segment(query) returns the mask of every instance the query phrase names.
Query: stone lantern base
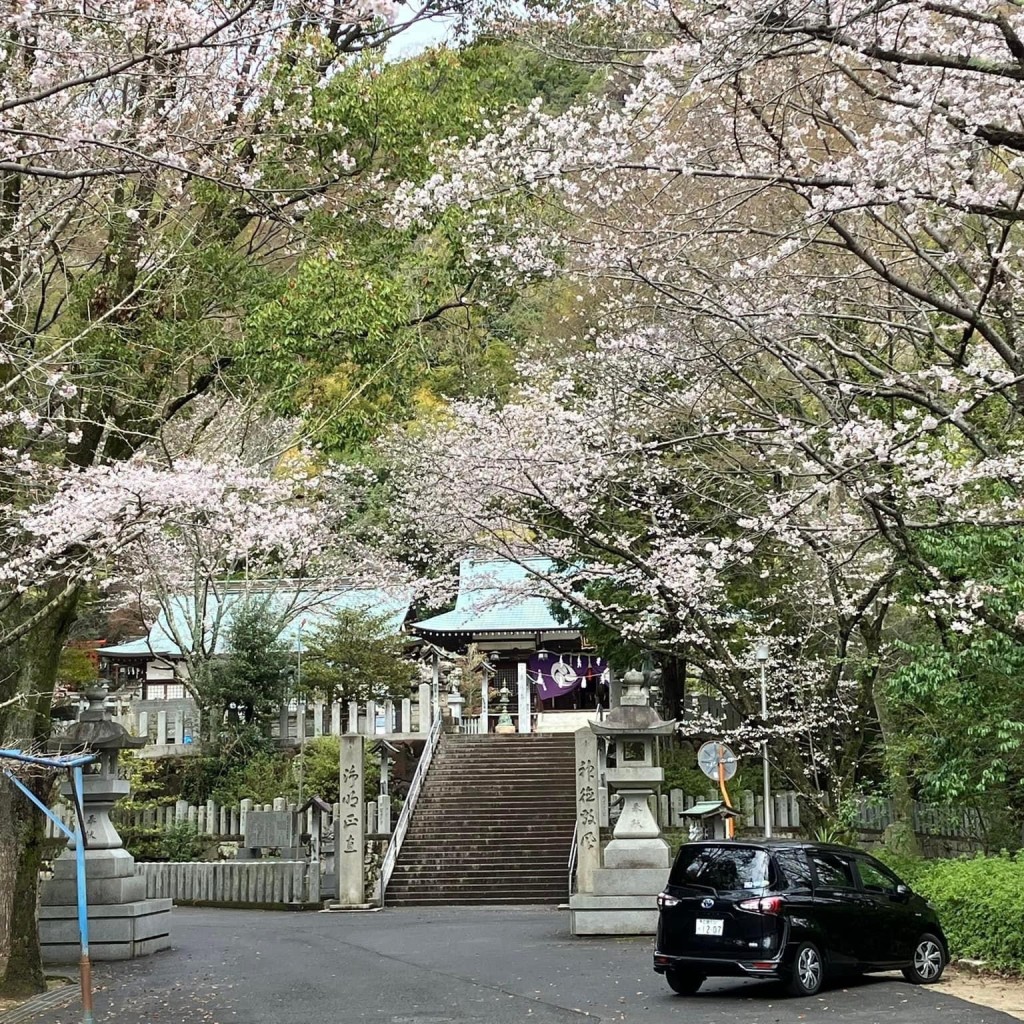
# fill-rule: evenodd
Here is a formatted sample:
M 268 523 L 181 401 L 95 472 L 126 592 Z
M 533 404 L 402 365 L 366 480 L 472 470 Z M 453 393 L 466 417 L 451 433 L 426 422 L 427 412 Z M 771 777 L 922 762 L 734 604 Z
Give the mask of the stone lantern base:
M 124 848 L 85 850 L 91 961 L 127 960 L 150 954 L 170 947 L 171 899 L 146 899 L 144 879 L 136 876 L 134 858 Z M 64 852 L 54 863 L 53 878 L 43 884 L 39 912 L 39 934 L 43 963 L 78 963 L 80 954 L 77 901 L 76 865 L 74 851 Z
M 89 749 L 97 754 L 97 761 L 82 779 L 82 801 L 87 846 L 84 852 L 90 957 L 91 961 L 128 960 L 170 947 L 171 899 L 146 899 L 145 880 L 136 876 L 134 859 L 124 846 L 109 815 L 115 803 L 129 794 L 131 787 L 118 771 L 118 754 L 122 750 L 140 746 L 143 741 L 129 736 L 121 725 L 113 721 L 105 706 L 106 688 L 103 684 L 88 692 L 89 706 L 63 740 L 57 742 L 57 749 Z M 43 963 L 75 963 L 80 956 L 77 898 L 77 866 L 73 841 L 54 863 L 53 878 L 42 885 L 38 926 Z M 73 798 L 69 782 L 60 787 L 65 798 Z

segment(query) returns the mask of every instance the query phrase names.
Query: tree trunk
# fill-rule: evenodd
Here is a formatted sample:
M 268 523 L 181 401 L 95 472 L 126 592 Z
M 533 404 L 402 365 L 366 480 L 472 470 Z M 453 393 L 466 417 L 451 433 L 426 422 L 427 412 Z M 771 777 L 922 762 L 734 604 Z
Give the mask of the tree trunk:
M 45 818 L 25 796 L 18 791 L 12 801 L 10 821 L 15 844 L 13 870 L 9 872 L 6 881 L 13 884 L 4 894 L 7 898 L 0 903 L 1 922 L 9 922 L 9 953 L 0 985 L 0 996 L 27 996 L 45 990 L 37 923 L 38 877 L 44 854 Z M 30 779 L 31 789 L 45 802 L 52 793 L 52 778 L 48 777 Z
M 884 682 L 876 682 L 873 692 L 875 710 L 881 733 L 885 752 L 885 768 L 896 820 L 885 829 L 883 837 L 886 846 L 901 855 L 918 857 L 922 855 L 921 843 L 913 827 L 913 795 L 903 756 L 899 752 L 899 746 L 893 743 L 895 728 L 889 708 Z
M 685 690 L 686 659 L 675 656 L 668 656 L 663 659 L 662 676 L 662 689 L 664 706 L 667 718 L 673 720 L 680 720 L 682 716 Z
M 0 981 L 0 995 L 25 996 L 45 989 L 37 925 L 38 876 L 44 850 L 45 820 L 41 812 L 6 779 L 0 791 L 0 964 L 4 965 Z M 4 651 L 1 665 L 3 698 L 22 694 L 22 701 L 6 710 L 0 720 L 0 736 L 4 745 L 24 749 L 40 749 L 49 737 L 52 696 L 60 655 L 74 616 L 77 592 L 61 605 L 15 648 Z M 54 781 L 52 774 L 32 775 L 25 773 L 21 776 L 44 802 L 50 799 Z M 62 581 L 40 599 L 48 601 L 65 586 Z

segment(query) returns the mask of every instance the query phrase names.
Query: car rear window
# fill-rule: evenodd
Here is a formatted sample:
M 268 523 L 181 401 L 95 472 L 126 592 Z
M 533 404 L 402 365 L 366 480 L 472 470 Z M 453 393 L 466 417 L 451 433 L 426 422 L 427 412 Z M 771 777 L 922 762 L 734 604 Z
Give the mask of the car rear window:
M 762 890 L 768 886 L 770 865 L 767 853 L 763 850 L 751 847 L 733 846 L 684 845 L 679 851 L 670 876 L 669 885 L 714 890 L 720 892 L 753 891 Z

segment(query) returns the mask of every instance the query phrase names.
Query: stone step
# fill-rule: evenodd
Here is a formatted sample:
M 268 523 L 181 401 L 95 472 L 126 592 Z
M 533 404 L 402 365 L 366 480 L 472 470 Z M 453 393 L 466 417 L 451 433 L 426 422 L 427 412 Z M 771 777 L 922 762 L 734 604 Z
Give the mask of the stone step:
M 478 903 L 496 905 L 564 902 L 568 895 L 568 861 L 576 812 L 574 737 L 494 737 L 446 736 L 431 766 L 388 888 L 387 905 L 425 906 Z
M 574 749 L 551 746 L 534 746 L 504 747 L 484 745 L 460 747 L 442 747 L 438 756 L 445 758 L 463 758 L 481 761 L 489 759 L 520 760 L 531 758 L 538 761 L 549 759 L 565 763 L 571 763 L 575 757 Z
M 431 771 L 432 777 L 459 780 L 517 782 L 542 781 L 552 785 L 575 786 L 574 774 L 571 767 L 551 766 L 523 768 L 522 770 L 508 770 L 507 765 L 482 765 L 478 764 L 460 765 L 441 764 Z
M 454 879 L 443 885 L 430 882 L 425 883 L 416 878 L 408 880 L 404 883 L 394 878 L 388 887 L 388 896 L 414 895 L 434 896 L 448 895 L 452 897 L 474 895 L 489 897 L 498 893 L 528 895 L 532 893 L 558 893 L 568 890 L 568 873 L 561 875 L 538 879 L 509 880 L 481 878 L 463 882 Z
M 496 856 L 510 857 L 522 860 L 527 857 L 544 856 L 560 857 L 565 861 L 571 846 L 571 836 L 564 836 L 552 841 L 537 841 L 532 844 L 512 844 L 503 839 L 488 843 L 476 840 L 466 841 L 457 845 L 452 839 L 409 840 L 402 848 L 402 863 L 408 858 L 422 855 L 445 856 L 451 859 L 455 857 L 464 860 L 464 853 L 492 859 Z
M 513 748 L 466 747 L 464 748 L 441 748 L 437 756 L 438 760 L 462 760 L 483 763 L 484 761 L 499 760 L 509 763 L 515 762 L 524 763 L 531 761 L 535 763 L 549 762 L 563 764 L 572 764 L 575 759 L 575 752 L 571 749 L 562 749 L 531 747 Z
M 502 886 L 518 882 L 524 884 L 541 883 L 546 879 L 567 877 L 568 871 L 567 865 L 561 858 L 558 862 L 543 862 L 533 868 L 501 863 L 450 865 L 446 866 L 444 862 L 417 862 L 405 865 L 401 871 L 396 868 L 389 885 L 405 880 L 410 882 L 428 880 L 432 885 L 448 887 L 454 885 L 477 883 Z
M 533 902 L 567 902 L 568 890 L 567 876 L 559 885 L 535 886 L 468 886 L 449 890 L 443 893 L 435 889 L 425 889 L 419 892 L 388 887 L 385 902 L 393 905 L 403 902 L 437 899 L 445 903 L 470 903 L 475 902 L 496 903 L 512 901 Z
M 430 785 L 435 786 L 457 787 L 474 790 L 485 791 L 500 787 L 506 789 L 533 791 L 539 794 L 554 792 L 575 794 L 575 786 L 571 778 L 554 778 L 548 775 L 541 775 L 522 777 L 494 774 L 481 778 L 461 773 L 452 773 L 439 771 L 433 775 Z
M 422 796 L 417 803 L 414 818 L 421 813 L 423 820 L 448 816 L 460 820 L 468 814 L 486 814 L 497 820 L 505 816 L 518 819 L 531 812 L 539 823 L 575 819 L 575 801 L 561 798 L 556 801 L 544 797 L 528 799 L 504 799 L 496 800 L 488 798 L 458 799 L 450 795 L 443 799 L 437 796 L 430 798 Z
M 573 766 L 571 761 L 565 763 L 553 761 L 549 762 L 532 760 L 517 762 L 500 759 L 493 761 L 468 760 L 464 762 L 441 759 L 435 766 L 431 765 L 435 775 L 445 773 L 456 775 L 460 774 L 467 777 L 472 773 L 482 770 L 494 775 L 521 778 L 527 776 L 546 776 L 552 779 L 562 779 L 571 783 L 573 776 Z
M 516 895 L 499 895 L 495 897 L 470 897 L 457 899 L 419 896 L 412 897 L 404 896 L 393 898 L 389 895 L 386 901 L 386 907 L 396 909 L 420 907 L 429 907 L 459 905 L 470 906 L 552 906 L 568 902 L 568 891 L 556 895 L 552 893 L 546 897 L 534 894 L 524 896 Z
M 408 837 L 402 847 L 402 858 L 415 852 L 424 851 L 444 851 L 449 852 L 459 849 L 470 849 L 477 853 L 488 855 L 496 850 L 509 850 L 525 856 L 548 850 L 567 856 L 572 843 L 572 831 L 567 831 L 547 837 L 536 837 L 529 841 L 517 841 L 513 836 L 497 834 L 490 838 L 478 837 L 469 838 L 456 832 L 427 834 L 422 836 Z
M 477 832 L 482 835 L 514 833 L 535 823 L 555 828 L 560 827 L 571 833 L 573 819 L 567 815 L 543 815 L 525 811 L 520 814 L 507 813 L 500 816 L 490 815 L 484 811 L 459 815 L 451 814 L 421 817 L 419 821 L 414 821 L 406 835 L 421 834 L 420 829 L 447 834 L 453 833 L 468 836 Z
M 571 839 L 573 829 L 570 822 L 533 827 L 529 826 L 502 827 L 495 825 L 474 835 L 474 841 L 489 843 L 501 843 L 534 841 L 539 842 L 556 842 L 560 839 Z M 466 835 L 464 830 L 457 828 L 432 828 L 426 825 L 418 828 L 415 823 L 406 835 L 405 843 L 428 841 L 444 842 L 465 841 Z
M 453 806 L 458 800 L 462 803 L 497 806 L 501 803 L 529 803 L 537 806 L 554 805 L 564 807 L 575 806 L 575 796 L 571 793 L 557 792 L 551 793 L 513 790 L 505 791 L 490 789 L 456 789 L 448 788 L 434 790 L 428 788 L 421 792 L 418 804 L 426 802 L 426 805 L 444 805 Z
M 574 734 L 556 734 L 518 733 L 509 735 L 481 734 L 446 734 L 442 741 L 445 746 L 489 746 L 510 748 L 519 745 L 550 746 L 573 746 L 575 741 Z
M 462 815 L 449 813 L 422 816 L 412 823 L 406 835 L 419 834 L 424 831 L 456 832 L 465 835 L 469 832 L 469 825 L 481 833 L 527 834 L 529 829 L 534 826 L 542 833 L 557 834 L 561 831 L 571 831 L 574 817 L 568 813 L 558 814 L 545 814 L 541 812 L 525 811 L 518 813 L 493 814 L 480 809 L 474 812 L 468 811 Z
M 538 824 L 560 822 L 574 819 L 574 807 L 569 804 L 553 807 L 546 804 L 520 803 L 505 802 L 500 807 L 488 802 L 473 804 L 464 803 L 460 808 L 453 808 L 450 802 L 431 804 L 418 803 L 416 809 L 423 821 L 436 820 L 446 820 L 463 821 L 473 818 L 477 820 L 484 819 L 497 822 L 506 819 L 513 821 L 528 821 L 535 820 Z
M 457 797 L 468 798 L 475 797 L 481 800 L 532 800 L 542 803 L 546 800 L 555 800 L 575 802 L 575 791 L 563 786 L 548 786 L 527 782 L 520 786 L 507 783 L 485 782 L 470 785 L 454 780 L 450 781 L 438 779 L 446 784 L 425 786 L 420 796 L 420 800 L 453 800 Z

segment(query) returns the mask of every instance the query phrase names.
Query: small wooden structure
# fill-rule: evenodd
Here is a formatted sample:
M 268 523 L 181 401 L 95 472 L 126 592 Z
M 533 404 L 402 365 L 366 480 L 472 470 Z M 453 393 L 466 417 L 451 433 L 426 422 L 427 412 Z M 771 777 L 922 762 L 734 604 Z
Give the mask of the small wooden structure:
M 688 809 L 680 811 L 680 816 L 689 827 L 691 839 L 728 839 L 728 821 L 739 817 L 741 813 L 726 805 L 722 800 L 698 802 Z

